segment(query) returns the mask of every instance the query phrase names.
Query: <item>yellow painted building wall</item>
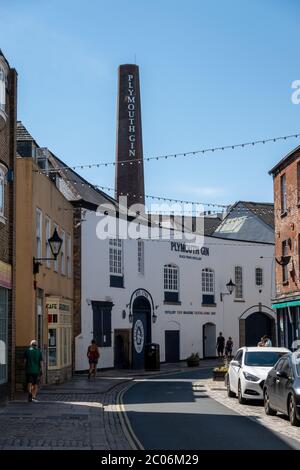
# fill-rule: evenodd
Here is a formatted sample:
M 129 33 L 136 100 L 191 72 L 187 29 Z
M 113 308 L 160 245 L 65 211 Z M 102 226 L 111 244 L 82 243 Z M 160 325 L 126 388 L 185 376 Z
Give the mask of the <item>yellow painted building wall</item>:
M 36 319 L 36 295 L 38 291 L 34 289 L 34 280 L 36 280 L 36 289 L 42 289 L 44 294 L 43 315 L 43 346 L 47 347 L 48 335 L 47 314 L 45 306 L 48 296 L 60 297 L 72 301 L 73 297 L 73 271 L 72 267 L 73 245 L 73 207 L 64 197 L 51 180 L 45 175 L 37 172 L 38 168 L 32 158 L 18 158 L 16 167 L 18 185 L 16 197 L 17 201 L 16 220 L 17 231 L 16 246 L 16 347 L 23 347 L 36 337 L 37 330 Z M 42 257 L 46 257 L 45 228 L 45 215 L 51 219 L 50 236 L 52 236 L 54 228 L 54 223 L 58 225 L 58 231 L 60 238 L 64 229 L 66 236 L 70 235 L 72 240 L 71 255 L 71 277 L 67 277 L 67 242 L 65 246 L 65 265 L 66 275 L 61 275 L 61 253 L 58 257 L 58 272 L 54 272 L 54 265 L 52 260 L 48 269 L 45 262 L 42 262 L 39 272 L 34 278 L 33 271 L 33 258 L 36 254 L 36 207 L 42 211 Z
M 33 262 L 33 184 L 32 159 L 17 158 L 17 163 L 16 168 L 18 184 L 16 198 L 17 202 L 16 207 L 16 300 L 16 346 L 28 344 L 29 340 L 34 338 L 35 334 L 35 311 L 34 307 L 35 301 L 32 270 Z

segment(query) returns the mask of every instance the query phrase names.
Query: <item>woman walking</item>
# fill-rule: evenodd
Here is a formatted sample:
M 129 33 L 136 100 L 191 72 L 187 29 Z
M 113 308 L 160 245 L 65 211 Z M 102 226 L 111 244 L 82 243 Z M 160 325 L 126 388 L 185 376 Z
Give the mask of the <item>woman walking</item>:
M 95 340 L 93 339 L 90 344 L 87 351 L 87 355 L 89 362 L 89 368 L 88 377 L 90 380 L 91 375 L 94 375 L 94 379 L 96 377 L 97 365 L 100 355 L 98 347 Z

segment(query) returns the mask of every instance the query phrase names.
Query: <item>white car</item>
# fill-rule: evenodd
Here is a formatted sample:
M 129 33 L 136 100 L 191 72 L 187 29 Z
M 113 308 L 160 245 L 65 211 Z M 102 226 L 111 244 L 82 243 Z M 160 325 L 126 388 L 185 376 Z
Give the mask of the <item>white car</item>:
M 239 403 L 243 404 L 248 400 L 263 400 L 263 386 L 269 372 L 281 356 L 291 351 L 285 348 L 270 347 L 241 347 L 236 353 L 235 357 L 230 363 L 228 373 L 226 379 L 227 391 L 228 397 L 235 397 L 237 394 Z

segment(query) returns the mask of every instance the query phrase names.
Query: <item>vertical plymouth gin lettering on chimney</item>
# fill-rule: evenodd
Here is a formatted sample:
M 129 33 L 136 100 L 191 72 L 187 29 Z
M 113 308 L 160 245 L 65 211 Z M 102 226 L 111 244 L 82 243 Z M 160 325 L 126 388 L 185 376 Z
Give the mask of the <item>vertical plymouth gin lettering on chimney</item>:
M 135 102 L 134 85 L 133 81 L 134 77 L 134 75 L 130 74 L 128 76 L 128 116 L 129 126 L 128 130 L 129 134 L 129 156 L 128 154 L 129 160 L 131 157 L 135 157 L 136 153 L 135 144 L 136 139 L 135 136 Z
M 141 113 L 139 76 L 139 69 L 137 65 L 127 64 L 119 66 L 118 81 L 118 99 L 117 122 L 117 140 L 116 157 L 115 190 L 117 198 L 124 195 L 128 197 L 128 206 L 138 203 L 145 204 L 144 181 L 143 156 L 142 134 Z

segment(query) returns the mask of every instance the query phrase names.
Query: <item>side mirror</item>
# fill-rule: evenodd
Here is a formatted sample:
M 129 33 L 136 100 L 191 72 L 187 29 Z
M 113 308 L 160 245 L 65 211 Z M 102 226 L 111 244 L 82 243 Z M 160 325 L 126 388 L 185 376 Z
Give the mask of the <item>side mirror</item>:
M 235 367 L 239 367 L 240 369 L 241 365 L 239 362 L 240 361 L 233 360 L 230 362 L 230 366 L 231 365 Z
M 284 371 L 278 371 L 277 370 L 276 375 L 278 378 L 283 378 L 288 379 L 288 376 L 286 372 Z

